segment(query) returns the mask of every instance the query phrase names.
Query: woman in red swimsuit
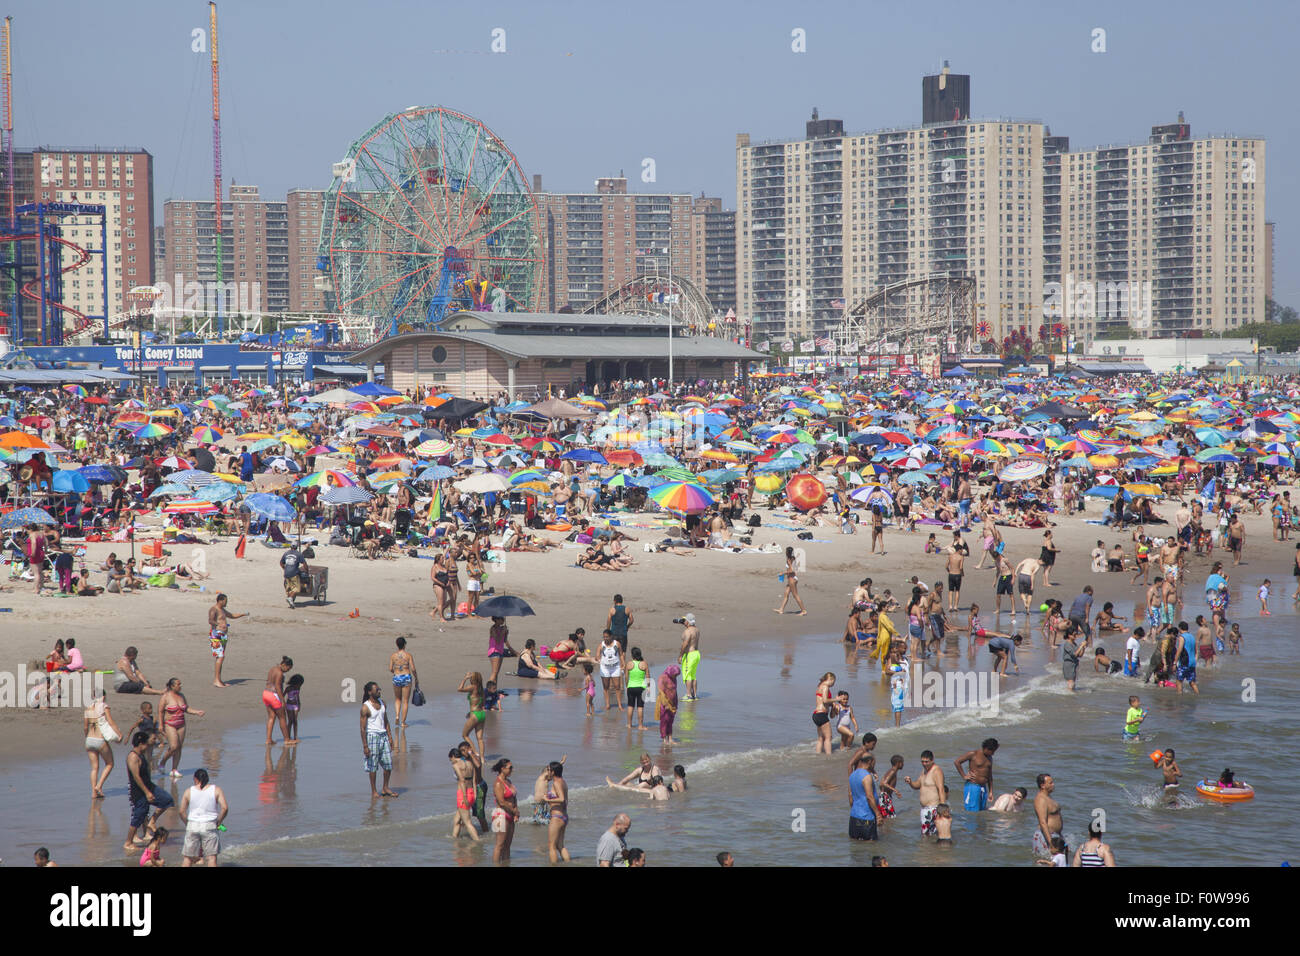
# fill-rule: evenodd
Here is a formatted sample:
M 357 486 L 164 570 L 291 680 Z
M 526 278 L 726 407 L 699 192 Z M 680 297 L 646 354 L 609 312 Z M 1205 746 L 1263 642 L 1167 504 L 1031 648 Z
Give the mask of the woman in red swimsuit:
M 513 769 L 512 761 L 502 758 L 492 768 L 497 775 L 494 785 L 494 796 L 497 806 L 492 812 L 491 828 L 495 835 L 495 844 L 493 852 L 493 861 L 495 865 L 508 860 L 516 824 L 519 819 L 516 790 L 510 783 L 509 779 Z
M 182 681 L 178 678 L 170 678 L 160 701 L 167 745 L 158 761 L 158 771 L 161 773 L 168 758 L 172 760 L 171 777 L 178 778 L 182 776 L 178 768 L 186 733 L 186 714 L 204 717 L 204 711 L 190 708 L 181 690 Z

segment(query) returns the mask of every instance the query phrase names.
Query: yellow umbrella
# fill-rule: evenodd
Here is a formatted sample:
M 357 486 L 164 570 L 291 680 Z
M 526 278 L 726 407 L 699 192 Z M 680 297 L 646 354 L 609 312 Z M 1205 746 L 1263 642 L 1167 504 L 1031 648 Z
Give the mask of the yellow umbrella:
M 699 457 L 715 461 L 734 463 L 739 462 L 739 458 L 730 452 L 722 449 L 710 449 L 703 452 Z
M 269 439 L 273 437 L 272 434 L 260 432 L 250 432 L 240 436 L 240 441 L 254 441 L 258 440 Z
M 156 417 L 176 417 L 180 415 L 179 411 L 175 409 L 163 409 L 162 410 L 150 411 L 147 413 L 151 416 Z
M 784 482 L 781 476 L 777 474 L 765 474 L 756 476 L 755 481 L 755 489 L 763 493 L 770 494 L 780 490 L 783 486 Z
M 1161 488 L 1157 485 L 1153 483 L 1126 483 L 1122 487 L 1131 494 L 1135 496 L 1160 497 L 1163 493 Z
M 310 443 L 306 437 L 296 432 L 283 432 L 277 436 L 282 442 L 298 450 L 302 450 L 308 447 Z
M 1119 467 L 1119 459 L 1115 455 L 1103 454 L 1089 455 L 1087 460 L 1096 468 L 1100 468 L 1107 469 Z

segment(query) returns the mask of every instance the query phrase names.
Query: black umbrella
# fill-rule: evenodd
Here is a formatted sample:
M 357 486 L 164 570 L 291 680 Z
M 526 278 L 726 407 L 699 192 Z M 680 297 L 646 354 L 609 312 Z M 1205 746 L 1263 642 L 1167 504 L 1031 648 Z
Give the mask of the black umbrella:
M 476 415 L 489 407 L 486 403 L 477 402 L 462 398 L 453 398 L 436 407 L 426 407 L 423 413 L 425 418 L 441 419 L 457 421 Z
M 476 616 L 485 618 L 519 616 L 534 616 L 535 613 L 528 603 L 517 597 L 505 595 L 500 595 L 481 603 L 475 611 Z

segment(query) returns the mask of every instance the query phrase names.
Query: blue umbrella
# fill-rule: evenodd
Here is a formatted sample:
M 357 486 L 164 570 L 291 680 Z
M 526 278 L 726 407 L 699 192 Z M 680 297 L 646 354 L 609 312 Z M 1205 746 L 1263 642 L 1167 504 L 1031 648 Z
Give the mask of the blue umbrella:
M 29 524 L 46 525 L 53 526 L 59 524 L 45 509 L 34 507 L 14 510 L 0 518 L 0 530 L 10 530 L 23 527 Z
M 71 493 L 87 493 L 90 489 L 90 485 L 84 476 L 74 470 L 62 470 L 54 473 L 52 480 L 52 490 L 56 492 Z
M 434 465 L 426 468 L 417 475 L 417 480 L 426 481 L 439 480 L 455 476 L 455 472 L 452 468 L 442 465 Z
M 102 465 L 89 465 L 78 469 L 79 473 L 91 484 L 101 484 L 112 483 L 119 480 L 119 476 L 115 475 L 110 468 Z
M 295 510 L 289 501 L 278 495 L 266 493 L 255 493 L 245 497 L 244 504 L 250 511 L 274 521 L 285 521 L 292 520 L 296 514 Z
M 172 483 L 168 483 L 155 488 L 148 497 L 151 500 L 155 498 L 177 495 L 191 496 L 193 493 L 192 489 L 184 485 Z
M 1131 493 L 1117 485 L 1097 485 L 1084 492 L 1084 496 L 1100 497 L 1112 500 L 1119 494 L 1124 501 L 1132 501 L 1133 497 Z
M 580 448 L 567 451 L 561 455 L 561 460 L 571 460 L 580 461 L 598 464 L 605 464 L 606 460 L 601 453 L 593 449 Z
M 222 481 L 218 481 L 203 487 L 194 495 L 196 500 L 216 503 L 233 499 L 239 496 L 241 487 L 232 483 Z

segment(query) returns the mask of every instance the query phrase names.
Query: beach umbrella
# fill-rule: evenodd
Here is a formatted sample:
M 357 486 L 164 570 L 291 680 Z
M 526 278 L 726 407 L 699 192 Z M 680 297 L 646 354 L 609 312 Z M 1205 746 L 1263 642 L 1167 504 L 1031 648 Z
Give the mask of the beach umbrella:
M 282 469 L 294 473 L 300 473 L 302 470 L 301 466 L 294 460 L 283 456 L 278 456 L 267 461 L 264 471 L 268 472 L 278 469 Z
M 566 451 L 561 456 L 561 460 L 569 460 L 586 462 L 596 464 L 606 464 L 606 458 L 599 452 L 594 449 L 579 448 Z
M 24 527 L 29 524 L 54 526 L 59 523 L 44 509 L 37 507 L 29 507 L 27 508 L 17 509 L 0 517 L 0 530 L 10 530 Z
M 651 490 L 649 494 L 662 508 L 682 513 L 698 513 L 707 510 L 715 501 L 714 497 L 700 485 L 693 482 L 679 481 L 670 481 Z
M 173 514 L 209 514 L 220 510 L 213 502 L 196 499 L 177 499 L 163 508 L 164 513 Z
M 169 481 L 191 488 L 203 487 L 221 480 L 212 473 L 197 469 L 175 473 L 167 477 Z
M 1084 492 L 1084 496 L 1098 497 L 1113 500 L 1117 495 L 1122 497 L 1124 501 L 1129 501 L 1133 500 L 1133 494 L 1116 484 L 1109 485 L 1097 485 Z
M 417 455 L 427 458 L 438 458 L 449 454 L 452 449 L 451 443 L 443 439 L 430 439 L 420 443 L 415 447 L 414 451 Z
M 818 506 L 824 502 L 828 495 L 825 487 L 821 481 L 812 475 L 806 474 L 797 474 L 788 481 L 785 488 L 786 497 L 794 507 L 801 511 L 808 511 Z
M 350 486 L 330 487 L 321 494 L 320 498 L 321 502 L 331 505 L 348 505 L 369 503 L 375 496 L 370 491 L 355 485 Z
M 104 484 L 126 479 L 125 472 L 115 473 L 121 470 L 110 466 L 100 465 L 89 465 L 78 469 L 82 476 L 91 484 Z
M 209 425 L 201 425 L 195 428 L 191 436 L 191 440 L 197 442 L 205 444 L 213 444 L 220 440 L 224 434 L 222 430 Z
M 149 500 L 160 497 L 169 497 L 175 495 L 188 495 L 192 494 L 192 489 L 182 484 L 167 483 L 156 488 L 148 495 Z
M 933 478 L 922 471 L 909 471 L 900 476 L 898 480 L 901 484 L 915 485 L 928 483 L 934 480 Z
M 195 500 L 206 501 L 216 503 L 237 498 L 241 493 L 242 485 L 234 485 L 220 480 L 209 484 L 198 490 L 194 495 Z
M 1202 450 L 1195 455 L 1195 461 L 1202 463 L 1232 463 L 1239 462 L 1240 458 L 1234 454 L 1229 449 L 1222 447 L 1213 447 Z
M 851 499 L 867 507 L 878 505 L 892 511 L 894 500 L 889 491 L 882 486 L 869 484 L 852 490 L 848 495 Z
M 174 456 L 169 456 L 156 462 L 159 467 L 175 470 L 193 470 L 194 466 L 188 460 Z
M 674 465 L 669 467 L 662 468 L 655 473 L 656 477 L 671 482 L 699 483 L 699 476 L 688 469 L 683 467 Z
M 443 465 L 434 465 L 424 469 L 416 476 L 419 481 L 433 481 L 453 477 L 455 473 L 454 469 Z
M 131 430 L 131 433 L 136 440 L 143 441 L 163 437 L 172 433 L 175 430 L 170 426 L 155 422 L 151 422 Z
M 1042 462 L 1026 459 L 1022 459 L 1011 463 L 1002 469 L 1000 476 L 1001 480 L 1015 482 L 1035 478 L 1043 475 L 1046 471 L 1046 465 Z
M 36 436 L 25 432 L 13 431 L 0 435 L 0 446 L 6 446 L 10 448 L 25 448 L 44 449 L 49 447 L 43 440 Z
M 314 485 L 321 486 L 348 487 L 356 485 L 356 479 L 348 473 L 326 469 L 306 475 L 295 482 L 295 487 L 310 487 Z
M 479 494 L 500 493 L 509 490 L 509 485 L 503 477 L 492 472 L 486 472 L 473 475 L 453 483 L 455 488 L 464 493 L 475 493 Z
M 1134 497 L 1147 497 L 1158 498 L 1163 495 L 1163 491 L 1158 485 L 1151 483 L 1127 483 L 1121 486 L 1126 491 Z
M 247 496 L 242 503 L 249 511 L 273 521 L 291 521 L 296 515 L 296 511 L 289 501 L 278 495 L 266 493 L 255 493 Z
M 508 595 L 498 595 L 480 603 L 475 612 L 475 616 L 485 618 L 534 616 L 535 612 L 527 602 L 520 598 Z
M 90 485 L 84 476 L 75 470 L 61 470 L 53 474 L 51 485 L 54 492 L 67 493 L 87 493 L 90 489 Z

